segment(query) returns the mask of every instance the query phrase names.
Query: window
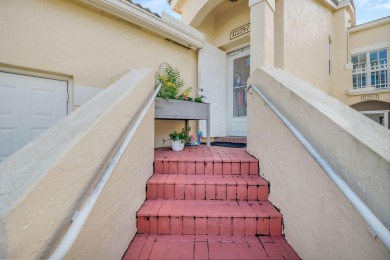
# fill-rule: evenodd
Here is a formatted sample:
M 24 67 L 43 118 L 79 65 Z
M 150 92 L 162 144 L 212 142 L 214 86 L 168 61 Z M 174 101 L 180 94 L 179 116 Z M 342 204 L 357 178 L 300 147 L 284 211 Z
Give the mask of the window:
M 353 64 L 353 89 L 356 89 L 369 87 L 373 87 L 376 89 L 389 89 L 389 81 L 388 76 L 389 76 L 388 53 L 388 49 L 386 48 L 363 53 L 356 54 L 351 56 L 351 60 Z

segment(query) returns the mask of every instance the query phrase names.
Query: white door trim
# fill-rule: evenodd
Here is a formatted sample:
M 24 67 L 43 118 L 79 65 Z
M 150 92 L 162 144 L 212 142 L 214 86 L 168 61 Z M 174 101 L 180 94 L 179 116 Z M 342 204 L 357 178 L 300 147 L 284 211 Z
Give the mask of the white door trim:
M 365 114 L 379 114 L 383 113 L 384 115 L 384 126 L 387 128 L 389 128 L 389 119 L 388 114 L 390 110 L 373 110 L 371 111 L 359 111 L 360 113 Z
M 233 87 L 233 83 L 232 79 L 234 74 L 233 69 L 233 57 L 235 58 L 239 58 L 248 55 L 250 55 L 250 46 L 246 46 L 242 48 L 231 52 L 227 54 L 227 85 L 226 83 L 227 89 L 227 134 L 230 136 L 246 136 L 246 131 L 242 131 L 240 132 L 236 131 L 232 131 L 232 125 L 233 121 L 244 123 L 246 124 L 247 117 L 242 117 L 235 119 L 233 119 L 233 108 L 232 103 L 233 103 L 231 90 Z
M 208 43 L 205 43 L 202 49 L 199 50 L 198 55 L 198 94 L 206 96 L 204 100 L 205 102 L 210 103 L 210 136 L 215 137 L 226 136 L 227 131 L 226 126 L 227 113 L 226 108 L 226 59 L 227 57 L 225 52 Z M 200 120 L 199 123 L 199 128 L 205 135 L 206 131 L 206 126 L 204 120 Z
M 67 110 L 67 115 L 68 115 L 73 111 L 74 97 L 74 86 L 73 77 L 71 76 L 59 73 L 44 71 L 39 70 L 39 71 L 29 68 L 5 64 L 0 63 L 0 72 L 2 72 L 16 74 L 24 76 L 29 76 L 47 79 L 54 80 L 58 80 L 67 82 L 68 97 Z

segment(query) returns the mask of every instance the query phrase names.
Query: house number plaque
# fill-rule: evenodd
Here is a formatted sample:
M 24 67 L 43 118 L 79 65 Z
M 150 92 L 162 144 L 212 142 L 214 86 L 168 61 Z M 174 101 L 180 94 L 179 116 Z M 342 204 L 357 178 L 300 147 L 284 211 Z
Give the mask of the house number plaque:
M 246 34 L 250 32 L 250 23 L 248 23 L 232 30 L 230 34 L 230 40 L 234 39 L 245 34 Z
M 368 101 L 367 100 L 379 99 L 379 95 L 377 94 L 365 94 L 367 95 L 362 95 L 361 97 L 361 101 L 362 100 Z

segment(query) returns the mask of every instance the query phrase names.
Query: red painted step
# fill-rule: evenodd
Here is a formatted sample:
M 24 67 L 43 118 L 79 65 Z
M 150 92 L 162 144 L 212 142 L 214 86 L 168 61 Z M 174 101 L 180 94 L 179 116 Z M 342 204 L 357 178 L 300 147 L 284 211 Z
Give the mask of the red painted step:
M 148 235 L 138 234 L 134 239 L 123 259 L 127 260 L 138 259 L 223 259 L 301 259 L 282 236 L 221 236 L 211 235 L 207 236 L 201 235 L 174 235 L 170 236 L 164 235 Z
M 137 221 L 138 233 L 159 234 L 202 235 L 282 235 L 282 215 L 267 201 L 209 201 L 187 200 L 147 200 L 137 214 Z
M 299 259 L 299 257 L 282 236 L 282 214 L 268 201 L 269 187 L 268 182 L 259 176 L 259 165 L 258 160 L 248 154 L 244 148 L 207 147 L 202 145 L 195 147 L 187 147 L 181 152 L 173 152 L 169 148 L 155 149 L 154 175 L 147 181 L 147 199 L 137 213 L 137 233 L 123 259 Z
M 249 175 L 192 175 L 170 174 L 155 174 L 147 181 L 147 199 L 160 199 L 195 200 L 193 199 L 202 200 L 259 200 L 263 201 L 268 200 L 269 187 L 268 189 L 268 182 L 259 176 Z
M 243 149 L 235 148 L 211 147 L 205 150 L 203 145 L 198 147 L 187 147 L 183 152 L 175 152 L 166 148 L 160 149 L 155 152 L 155 173 L 160 174 L 194 174 L 217 175 L 259 175 L 259 167 L 258 160 L 251 156 Z M 236 150 L 235 152 L 228 149 Z

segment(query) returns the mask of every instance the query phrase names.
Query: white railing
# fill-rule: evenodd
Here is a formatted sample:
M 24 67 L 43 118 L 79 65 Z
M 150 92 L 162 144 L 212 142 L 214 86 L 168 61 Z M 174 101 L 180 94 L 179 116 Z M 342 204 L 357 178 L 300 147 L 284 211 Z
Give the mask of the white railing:
M 62 240 L 54 252 L 49 259 L 55 260 L 64 258 L 76 240 L 101 193 L 108 182 L 117 165 L 124 153 L 146 114 L 157 95 L 161 87 L 161 83 L 159 83 L 147 102 L 143 107 L 141 111 L 135 115 L 136 119 L 129 128 L 124 140 L 114 154 L 108 165 L 106 167 L 103 173 L 80 210 L 75 212 L 74 219 Z
M 360 198 L 349 186 L 337 173 L 325 159 L 314 147 L 297 129 L 275 106 L 255 85 L 252 84 L 247 87 L 246 91 L 254 90 L 286 126 L 305 148 L 319 165 L 323 169 L 336 185 L 348 200 L 355 208 L 366 222 L 373 233 L 378 236 L 388 249 L 390 250 L 390 232 L 376 216 Z
M 376 89 L 389 89 L 390 84 L 389 79 L 390 70 L 390 66 L 388 63 L 376 64 L 372 64 L 368 67 L 366 62 L 360 63 L 354 65 L 355 68 L 352 70 L 353 82 L 353 89 L 357 89 L 369 87 L 372 87 Z

